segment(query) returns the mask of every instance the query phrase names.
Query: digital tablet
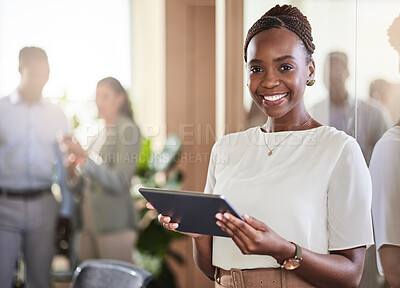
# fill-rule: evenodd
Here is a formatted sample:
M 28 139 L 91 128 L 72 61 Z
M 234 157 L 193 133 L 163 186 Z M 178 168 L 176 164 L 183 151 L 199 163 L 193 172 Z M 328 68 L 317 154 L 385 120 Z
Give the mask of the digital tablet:
M 201 234 L 226 237 L 230 237 L 216 224 L 217 220 L 215 216 L 218 212 L 223 213 L 228 212 L 244 221 L 245 221 L 239 212 L 236 211 L 223 195 L 218 195 L 206 194 L 198 192 L 180 191 L 167 190 L 163 189 L 142 187 L 137 190 L 144 196 L 144 198 L 154 206 L 159 213 L 171 217 L 171 222 L 175 222 L 179 224 L 177 231 Z

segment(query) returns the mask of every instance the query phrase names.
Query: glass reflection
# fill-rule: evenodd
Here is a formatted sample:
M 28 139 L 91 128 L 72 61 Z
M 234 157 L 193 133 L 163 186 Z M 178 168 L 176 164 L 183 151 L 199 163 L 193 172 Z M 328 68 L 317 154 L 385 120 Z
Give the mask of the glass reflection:
M 400 169 L 400 121 L 398 121 L 395 126 L 388 130 L 378 142 L 374 149 L 371 161 L 370 169 L 373 189 L 372 214 L 373 214 L 378 268 L 381 275 L 384 275 L 390 287 L 398 287 L 400 282 L 400 263 L 399 259 L 400 255 L 400 232 L 398 220 L 400 219 L 400 181 L 398 176 Z M 400 54 L 400 14 L 394 20 L 388 30 L 389 42 L 392 47 Z
M 349 93 L 346 87 L 346 82 L 349 76 L 348 61 L 347 53 L 336 51 L 328 54 L 325 64 L 325 68 L 324 81 L 328 91 L 329 97 L 317 104 L 312 108 L 313 114 L 321 123 L 337 128 L 356 138 L 360 145 L 367 164 L 369 163 L 372 151 L 375 144 L 390 126 L 385 119 L 384 113 L 380 106 L 356 98 Z
M 307 12 L 308 18 L 313 27 L 314 40 L 318 48 L 314 56 L 317 68 L 316 83 L 312 88 L 307 88 L 305 100 L 314 117 L 324 124 L 334 126 L 356 138 L 362 149 L 366 162 L 370 162 L 373 149 L 377 142 L 388 129 L 389 134 L 400 127 L 400 84 L 398 72 L 400 60 L 395 49 L 400 52 L 400 28 L 393 33 L 389 45 L 387 29 L 400 12 L 400 2 L 395 0 L 386 0 L 382 1 L 370 0 L 338 1 L 331 0 L 313 1 L 308 0 L 302 1 L 292 0 L 284 3 L 297 5 Z M 377 271 L 374 247 L 370 247 L 367 253 L 363 277 L 359 287 L 366 288 L 389 287 Z M 245 32 L 248 28 L 246 22 L 252 23 L 253 12 L 283 1 L 244 0 L 245 11 Z M 389 170 L 397 175 L 400 170 L 399 150 L 390 154 L 391 162 L 383 163 L 379 170 L 387 175 Z M 257 125 L 263 120 L 254 116 L 258 114 L 252 106 L 249 110 L 249 118 L 258 120 Z M 400 217 L 388 215 L 387 217 L 397 222 Z M 397 181 L 396 192 L 399 193 L 400 185 Z M 397 209 L 400 204 L 400 199 L 393 207 Z M 395 122 L 398 128 L 391 128 Z M 394 199 L 400 198 L 396 193 Z M 388 210 L 386 206 L 380 210 Z M 245 103 L 248 108 L 250 103 Z M 245 95 L 245 99 L 250 98 Z

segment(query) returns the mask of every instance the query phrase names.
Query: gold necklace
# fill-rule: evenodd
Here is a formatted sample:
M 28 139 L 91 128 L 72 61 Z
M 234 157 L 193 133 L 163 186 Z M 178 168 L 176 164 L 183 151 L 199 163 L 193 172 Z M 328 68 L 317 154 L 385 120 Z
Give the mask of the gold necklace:
M 269 151 L 268 156 L 271 156 L 273 151 L 279 146 L 288 138 L 295 132 L 299 130 L 295 130 L 293 131 L 288 135 L 271 150 L 266 142 L 264 134 L 263 136 L 264 142 L 266 146 Z M 310 121 L 311 117 L 311 116 L 298 128 L 300 129 L 302 128 Z M 261 127 L 260 128 L 261 130 Z

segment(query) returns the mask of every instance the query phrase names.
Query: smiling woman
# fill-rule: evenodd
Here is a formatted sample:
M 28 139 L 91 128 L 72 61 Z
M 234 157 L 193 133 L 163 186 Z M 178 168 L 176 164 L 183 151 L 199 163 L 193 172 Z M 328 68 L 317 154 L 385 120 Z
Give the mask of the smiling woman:
M 247 83 L 251 95 L 254 101 L 267 116 L 271 117 L 273 122 L 275 118 L 280 118 L 280 124 L 276 125 L 278 130 L 272 131 L 293 130 L 290 123 L 302 119 L 289 119 L 294 116 L 300 117 L 308 122 L 310 117 L 307 112 L 302 98 L 305 90 L 305 83 L 314 80 L 315 64 L 312 55 L 315 49 L 311 32 L 311 27 L 306 17 L 295 9 L 289 11 L 287 16 L 273 17 L 281 14 L 284 7 L 276 9 L 272 9 L 268 12 L 250 28 L 244 46 L 244 58 L 247 63 Z M 287 107 L 287 112 L 269 108 L 280 105 L 283 110 Z M 320 125 L 317 123 L 309 123 L 310 127 Z M 278 114 L 269 115 L 268 110 L 273 113 L 284 113 L 280 115 Z M 290 110 L 294 111 L 286 115 Z M 305 129 L 305 125 L 300 125 Z
M 205 193 L 225 195 L 236 208 L 243 213 L 244 222 L 228 213 L 216 214 L 216 222 L 231 238 L 192 234 L 194 246 L 194 258 L 197 265 L 204 274 L 215 281 L 215 287 L 260 287 L 261 282 L 266 287 L 357 287 L 360 281 L 366 247 L 373 243 L 371 214 L 371 180 L 359 146 L 354 139 L 331 127 L 322 125 L 310 117 L 305 107 L 303 96 L 306 87 L 313 84 L 315 65 L 312 55 L 314 50 L 310 25 L 304 15 L 295 7 L 288 5 L 277 5 L 260 18 L 249 30 L 244 47 L 248 88 L 253 100 L 268 117 L 268 122 L 262 127 L 254 127 L 242 132 L 225 135 L 213 146 L 207 178 Z M 175 230 L 180 223 L 172 223 L 167 214 L 159 218 L 167 229 Z M 212 160 L 219 154 L 227 155 L 228 162 L 219 163 Z
M 273 28 L 273 29 L 260 32 L 253 37 L 247 49 L 247 66 L 248 84 L 249 90 L 254 102 L 259 106 L 262 111 L 270 117 L 278 120 L 275 131 L 294 130 L 294 122 L 305 123 L 309 117 L 304 105 L 303 96 L 307 81 L 313 80 L 314 75 L 315 65 L 313 60 L 306 59 L 309 57 L 297 35 L 286 29 L 281 29 Z M 309 127 L 313 127 L 311 122 Z M 314 126 L 319 125 L 314 122 Z M 303 126 L 304 130 L 308 127 Z

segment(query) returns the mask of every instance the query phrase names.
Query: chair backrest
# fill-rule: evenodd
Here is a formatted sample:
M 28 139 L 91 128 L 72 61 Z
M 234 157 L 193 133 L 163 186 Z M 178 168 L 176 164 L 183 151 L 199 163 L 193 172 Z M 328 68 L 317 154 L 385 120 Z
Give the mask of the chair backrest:
M 123 287 L 129 288 L 133 287 L 137 288 L 146 287 L 153 277 L 149 272 L 126 262 L 111 260 L 87 260 L 77 267 L 74 273 L 71 288 L 118 288 Z

